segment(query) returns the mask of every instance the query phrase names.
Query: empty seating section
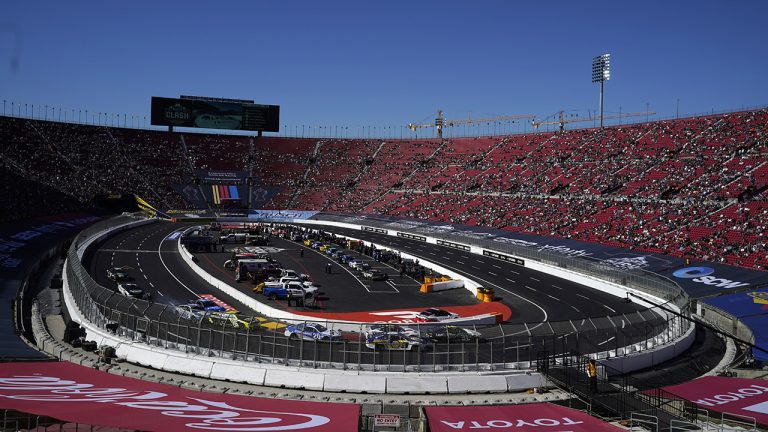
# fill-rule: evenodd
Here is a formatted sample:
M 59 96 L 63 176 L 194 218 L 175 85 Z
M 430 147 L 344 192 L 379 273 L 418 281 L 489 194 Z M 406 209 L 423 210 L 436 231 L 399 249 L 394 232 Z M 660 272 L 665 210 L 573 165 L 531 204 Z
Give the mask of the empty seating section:
M 500 228 L 511 231 L 563 237 L 645 251 L 712 260 L 754 268 L 768 269 L 768 200 L 768 109 L 613 127 L 493 137 L 434 140 L 320 139 L 184 134 L 187 154 L 178 134 L 1 118 L 2 159 L 6 177 L 19 176 L 55 189 L 84 204 L 96 191 L 133 191 L 161 207 L 182 207 L 186 205 L 172 187 L 192 177 L 191 169 L 248 171 L 257 182 L 280 191 L 265 207 L 306 209 L 348 213 L 384 214 Z

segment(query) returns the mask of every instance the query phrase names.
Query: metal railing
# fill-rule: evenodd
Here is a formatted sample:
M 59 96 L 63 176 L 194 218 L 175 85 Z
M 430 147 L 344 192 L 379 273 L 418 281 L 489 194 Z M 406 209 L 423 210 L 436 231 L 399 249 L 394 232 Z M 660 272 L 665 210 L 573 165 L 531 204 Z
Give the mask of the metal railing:
M 54 104 L 40 104 L 2 99 L 2 115 L 16 118 L 108 127 L 117 127 L 161 131 L 168 128 L 151 125 L 151 118 L 145 113 L 125 113 L 107 112 L 82 108 L 65 107 Z M 374 140 L 419 139 L 424 140 L 435 139 L 436 135 L 434 129 L 418 134 L 412 131 L 405 125 L 329 125 L 283 124 L 277 136 L 301 138 L 330 139 L 370 139 Z M 447 138 L 493 137 L 522 134 L 545 133 L 557 130 L 558 125 L 546 125 L 540 129 L 534 129 L 528 121 L 511 121 L 507 120 L 476 123 L 454 128 L 446 128 L 443 135 Z M 622 117 L 605 123 L 607 127 L 724 114 L 765 109 L 766 105 L 745 106 L 697 112 L 657 114 L 633 119 Z M 215 134 L 224 135 L 254 135 L 246 131 L 232 131 L 218 129 Z M 597 127 L 597 123 L 586 123 L 582 125 L 575 125 L 568 130 L 588 129 Z
M 78 248 L 86 239 L 126 223 L 127 218 L 118 218 L 97 224 L 81 232 L 69 250 L 66 271 L 69 290 L 84 318 L 100 328 L 114 332 L 124 338 L 163 348 L 217 357 L 304 367 L 361 370 L 412 371 L 478 371 L 527 368 L 535 362 L 537 353 L 570 350 L 581 353 L 595 353 L 595 357 L 603 359 L 643 352 L 675 340 L 687 332 L 691 324 L 688 320 L 657 308 L 628 313 L 574 320 L 471 326 L 471 330 L 481 332 L 482 338 L 443 338 L 443 328 L 439 327 L 435 335 L 435 324 L 419 324 L 409 325 L 422 343 L 415 344 L 407 351 L 404 342 L 373 343 L 364 336 L 368 326 L 362 325 L 351 328 L 349 323 L 323 322 L 330 330 L 342 329 L 341 336 L 329 341 L 294 339 L 284 333 L 287 323 L 265 317 L 230 319 L 214 314 L 181 316 L 173 306 L 126 297 L 97 283 L 80 262 Z M 425 342 L 438 339 L 434 344 Z

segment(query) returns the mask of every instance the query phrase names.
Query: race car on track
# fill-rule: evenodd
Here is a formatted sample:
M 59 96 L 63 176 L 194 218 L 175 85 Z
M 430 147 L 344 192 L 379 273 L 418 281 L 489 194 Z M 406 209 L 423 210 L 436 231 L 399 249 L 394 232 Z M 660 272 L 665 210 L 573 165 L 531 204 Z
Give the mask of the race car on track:
M 416 335 L 409 335 L 394 333 L 388 333 L 378 332 L 366 337 L 365 346 L 371 349 L 378 350 L 405 350 L 409 351 L 417 347 L 422 346 L 423 349 L 427 347 L 423 345 L 428 341 L 425 339 L 421 339 Z
M 472 342 L 483 339 L 481 333 L 473 329 L 462 327 L 448 325 L 446 326 L 432 327 L 424 330 L 422 334 L 424 336 L 433 342 Z
M 383 281 L 388 279 L 388 278 L 387 274 L 377 269 L 368 269 L 370 270 L 363 271 L 362 274 L 363 277 L 374 281 Z
M 150 301 L 152 295 L 139 287 L 134 283 L 119 283 L 117 288 L 119 293 L 125 296 Z
M 199 298 L 194 300 L 190 301 L 189 305 L 201 310 L 212 312 L 225 312 L 227 309 L 220 305 L 209 299 Z
M 124 268 L 118 267 L 114 267 L 107 270 L 107 276 L 110 280 L 117 281 L 126 281 L 131 279 L 131 278 Z
M 437 322 L 447 320 L 455 319 L 459 318 L 459 315 L 455 313 L 436 308 L 430 308 L 423 311 L 416 315 L 416 322 Z
M 227 313 L 216 312 L 212 312 L 207 315 L 208 321 L 212 324 L 219 325 L 224 327 L 228 327 L 249 329 L 252 324 L 252 320 L 246 320 L 238 318 L 236 315 Z
M 368 337 L 378 333 L 387 334 L 398 334 L 408 336 L 414 335 L 418 335 L 418 331 L 410 327 L 403 326 L 396 324 L 373 324 L 368 327 L 365 331 L 365 336 Z
M 302 324 L 291 325 L 287 326 L 285 332 L 284 331 L 285 336 L 295 340 L 300 339 L 310 340 L 329 341 L 339 340 L 341 337 L 341 331 L 337 330 L 331 330 L 318 323 L 300 323 Z
M 181 305 L 174 307 L 173 311 L 182 318 L 195 321 L 199 321 L 205 316 L 205 312 L 197 308 L 192 305 Z

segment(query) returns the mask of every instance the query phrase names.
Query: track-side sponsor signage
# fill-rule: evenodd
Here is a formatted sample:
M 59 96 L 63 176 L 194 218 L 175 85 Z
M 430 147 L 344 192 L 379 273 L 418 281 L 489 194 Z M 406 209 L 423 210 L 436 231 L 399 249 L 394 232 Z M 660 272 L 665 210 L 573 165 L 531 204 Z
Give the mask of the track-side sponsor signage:
M 522 266 L 526 265 L 525 264 L 524 260 L 519 258 L 503 254 L 493 251 L 487 250 L 483 250 L 483 255 L 493 258 L 505 261 Z
M 298 220 L 309 219 L 318 213 L 317 211 L 287 210 L 254 210 L 249 212 L 248 217 L 249 219 L 280 220 L 288 221 L 293 220 Z
M 366 226 L 361 226 L 362 231 L 372 232 L 377 233 L 384 234 L 388 234 L 388 231 L 384 229 Z
M 589 415 L 583 412 L 548 403 L 533 403 L 518 405 L 473 406 L 454 407 L 450 406 L 429 406 L 425 408 L 431 432 L 472 432 L 476 431 L 515 432 L 616 432 L 624 430 Z
M 452 248 L 466 251 L 470 251 L 472 247 L 465 245 L 461 244 L 438 239 L 437 242 L 438 245 L 444 246 Z
M 666 392 L 691 402 L 704 409 L 711 411 L 730 413 L 755 418 L 758 424 L 768 426 L 768 384 L 765 380 L 709 376 L 701 378 L 683 384 L 661 388 Z
M 400 237 L 419 241 L 426 242 L 426 237 L 407 233 L 399 232 L 398 231 L 397 236 Z
M 0 225 L 0 278 L 5 279 L 5 275 L 10 279 L 11 274 L 31 263 L 34 258 L 57 242 L 93 223 L 101 219 L 101 217 L 86 214 L 74 213 L 47 218 L 35 219 Z
M 700 266 L 696 267 L 688 267 L 677 270 L 672 273 L 674 277 L 682 279 L 689 279 L 693 282 L 700 283 L 706 285 L 729 289 L 741 287 L 750 285 L 749 283 L 737 281 L 715 276 L 715 269 L 709 267 Z

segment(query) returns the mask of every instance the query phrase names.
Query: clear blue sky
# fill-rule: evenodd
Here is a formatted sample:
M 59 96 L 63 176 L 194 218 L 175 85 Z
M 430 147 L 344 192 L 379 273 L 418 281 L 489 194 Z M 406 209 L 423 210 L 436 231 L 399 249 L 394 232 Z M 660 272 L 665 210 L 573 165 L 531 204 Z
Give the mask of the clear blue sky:
M 0 99 L 103 112 L 148 115 L 150 97 L 186 94 L 254 99 L 261 103 L 281 105 L 281 125 L 397 126 L 431 120 L 439 107 L 451 118 L 521 114 L 548 116 L 559 110 L 584 110 L 598 108 L 598 86 L 590 83 L 591 57 L 607 52 L 612 54 L 612 78 L 606 85 L 605 112 L 645 111 L 646 103 L 662 117 L 674 116 L 678 99 L 681 114 L 768 104 L 768 1 L 524 1 L 193 1 L 31 1 L 4 0 L 0 19 Z

